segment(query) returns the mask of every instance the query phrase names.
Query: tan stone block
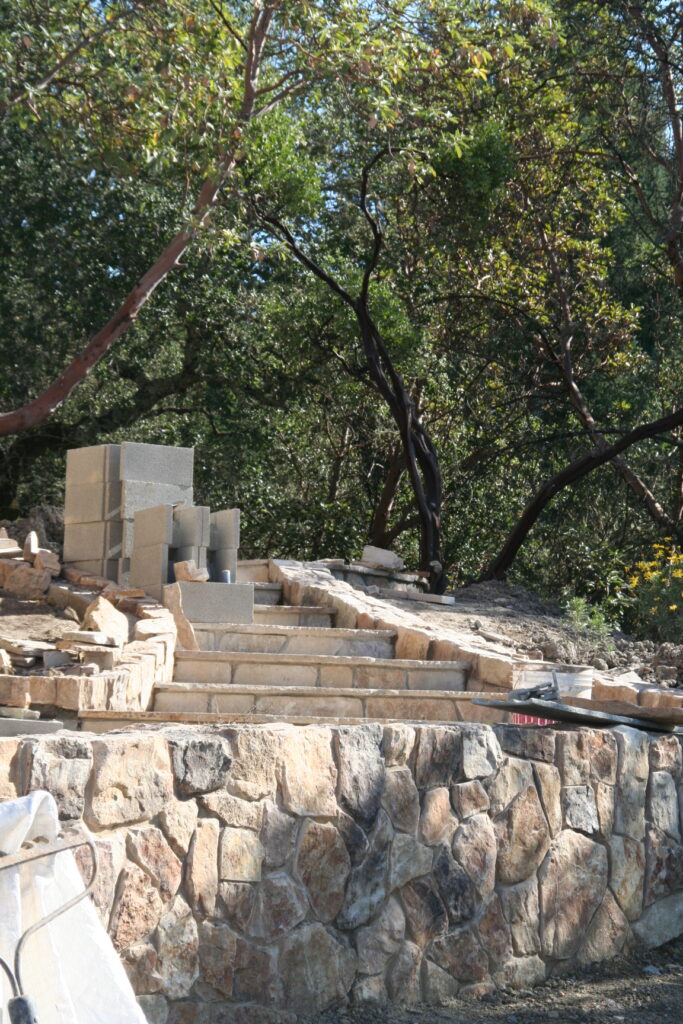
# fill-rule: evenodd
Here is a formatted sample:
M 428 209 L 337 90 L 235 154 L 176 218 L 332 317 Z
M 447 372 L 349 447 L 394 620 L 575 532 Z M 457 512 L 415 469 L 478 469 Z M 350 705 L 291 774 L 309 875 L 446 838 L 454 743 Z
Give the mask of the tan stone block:
M 264 856 L 264 849 L 257 835 L 252 830 L 227 827 L 221 830 L 219 856 L 219 876 L 222 881 L 260 881 Z
M 121 647 L 129 641 L 129 624 L 126 615 L 121 612 L 106 598 L 100 595 L 91 603 L 86 612 L 83 622 L 83 629 L 102 633 L 115 639 Z
M 456 666 L 452 669 L 422 669 L 410 668 L 407 672 L 408 687 L 412 690 L 442 690 L 452 692 L 463 692 L 466 688 L 465 674 Z
M 354 686 L 358 688 L 401 689 L 406 688 L 406 673 L 404 669 L 386 668 L 379 668 L 375 666 L 368 666 L 362 665 L 354 667 Z
M 247 694 L 234 694 L 226 692 L 224 693 L 207 696 L 206 703 L 206 710 L 224 714 L 246 714 L 254 712 L 256 700 L 254 696 Z
M 30 600 L 42 600 L 52 581 L 51 571 L 36 569 L 27 563 L 23 563 L 17 566 L 5 582 L 5 589 L 18 596 Z
M 353 688 L 353 668 L 344 666 L 328 665 L 321 665 L 320 670 L 320 675 L 321 685 L 325 687 L 344 688 Z
M 459 715 L 459 719 L 465 722 L 477 723 L 493 725 L 504 724 L 510 720 L 512 714 L 501 709 L 485 707 L 480 705 L 476 705 L 472 700 L 459 700 L 454 696 L 453 703 Z M 497 694 L 501 699 L 505 699 L 506 694 Z
M 177 628 L 178 647 L 185 650 L 198 651 L 199 647 L 193 627 L 183 610 L 181 586 L 176 583 L 163 587 L 163 605 L 171 611 Z
M 25 708 L 29 706 L 30 700 L 30 690 L 29 677 L 15 676 L 0 676 L 0 704 L 9 707 Z
M 31 676 L 28 680 L 28 685 L 32 704 L 36 704 L 57 705 L 57 677 L 51 676 Z
M 317 665 L 267 663 L 249 662 L 242 663 L 236 662 L 233 667 L 232 682 L 238 684 L 260 686 L 316 686 L 318 679 L 318 669 Z M 224 671 L 230 666 L 221 664 L 219 668 Z
M 422 807 L 419 824 L 419 836 L 426 844 L 434 844 L 443 840 L 450 841 L 458 822 L 452 810 L 449 790 L 444 786 L 428 790 L 423 796 Z
M 147 820 L 160 812 L 173 796 L 173 777 L 167 743 L 161 735 L 111 735 L 95 738 L 92 742 L 93 760 L 92 779 L 87 796 L 84 817 L 87 823 L 96 827 L 113 826 Z
M 432 636 L 429 632 L 405 627 L 399 627 L 395 654 L 397 658 L 420 660 L 425 660 L 427 659 Z
M 218 889 L 218 864 L 219 828 L 218 822 L 213 819 L 198 819 L 197 828 L 188 853 L 186 873 L 187 892 L 190 903 L 197 912 L 210 916 L 214 914 Z
M 639 697 L 639 705 L 645 707 L 664 707 L 679 708 L 683 707 L 683 694 L 672 691 L 654 687 L 641 690 Z
M 371 718 L 413 721 L 452 722 L 458 720 L 455 702 L 449 699 L 439 699 L 427 698 L 419 700 L 392 696 L 380 698 L 373 697 L 366 700 L 366 718 Z
M 281 781 L 284 809 L 298 815 L 335 816 L 338 811 L 336 796 L 337 770 L 332 755 L 330 729 L 315 726 L 295 730 L 293 740 L 282 745 L 282 772 Z
M 12 737 L 1 737 L 0 742 L 0 800 L 14 799 L 17 795 L 16 782 L 17 759 L 19 750 L 20 740 Z
M 609 679 L 596 673 L 593 684 L 592 691 L 592 697 L 597 700 L 616 701 L 621 701 L 638 705 L 638 697 L 639 687 L 633 684 L 609 680 Z
M 260 696 L 256 693 L 256 713 L 287 716 L 305 716 L 339 718 L 363 718 L 363 700 L 346 697 L 319 696 Z
M 490 685 L 498 686 L 504 689 L 513 689 L 524 663 L 515 662 L 513 658 L 500 654 L 482 654 L 477 655 L 475 673 L 477 678 Z

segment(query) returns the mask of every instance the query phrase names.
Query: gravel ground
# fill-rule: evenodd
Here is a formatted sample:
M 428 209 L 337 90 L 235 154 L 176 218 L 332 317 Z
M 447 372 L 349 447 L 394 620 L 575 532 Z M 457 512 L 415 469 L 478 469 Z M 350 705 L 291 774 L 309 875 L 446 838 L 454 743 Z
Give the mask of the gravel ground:
M 367 1006 L 351 1010 L 329 1011 L 316 1017 L 301 1019 L 304 1024 L 544 1024 L 550 1020 L 559 1024 L 657 1024 L 683 1021 L 683 937 L 658 949 L 592 966 L 570 976 L 552 979 L 535 989 L 489 997 L 475 1001 L 455 1000 L 445 1007 L 377 1008 Z
M 45 603 L 35 601 L 21 600 L 6 592 L 0 590 L 0 635 L 21 640 L 38 640 L 51 642 L 60 639 L 63 633 L 76 627 L 74 621 L 64 616 L 62 612 Z

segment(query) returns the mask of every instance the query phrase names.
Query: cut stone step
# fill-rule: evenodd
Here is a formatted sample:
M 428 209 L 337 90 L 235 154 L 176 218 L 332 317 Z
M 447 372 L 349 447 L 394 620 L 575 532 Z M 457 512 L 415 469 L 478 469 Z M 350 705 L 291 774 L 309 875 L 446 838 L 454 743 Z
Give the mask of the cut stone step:
M 393 715 L 374 714 L 361 717 L 312 713 L 310 706 L 297 714 L 222 711 L 217 712 L 195 711 L 156 711 L 138 712 L 84 711 L 79 717 L 83 730 L 96 733 L 119 729 L 128 724 L 186 724 L 190 725 L 207 724 L 268 724 L 276 722 L 298 725 L 362 724 L 368 721 L 393 722 L 481 721 L 491 724 L 506 722 L 510 715 L 498 710 L 482 708 L 472 704 L 472 699 L 480 694 L 456 694 L 449 700 L 456 702 L 455 709 L 459 717 L 444 719 L 426 717 L 424 712 L 429 712 L 432 706 L 415 701 L 402 707 L 409 714 Z M 288 701 L 309 700 L 308 690 L 280 691 L 276 696 Z M 447 700 L 439 693 L 433 710 L 443 714 Z M 383 706 L 389 711 L 401 710 L 401 704 L 392 705 L 387 703 Z M 380 699 L 385 701 L 392 696 L 383 691 Z M 255 694 L 253 700 L 263 699 L 263 695 Z M 367 700 L 369 704 L 375 699 L 370 693 Z M 235 700 L 243 698 L 243 694 L 235 694 Z M 402 701 L 406 695 L 400 695 L 397 700 Z M 480 712 L 484 712 L 484 717 L 480 717 Z
M 288 721 L 292 718 L 312 716 L 329 720 L 344 718 L 420 721 L 501 721 L 506 713 L 495 709 L 483 708 L 472 703 L 475 694 L 440 691 L 416 691 L 373 689 L 364 690 L 324 687 L 265 687 L 205 685 L 194 683 L 172 683 L 159 685 L 155 692 L 154 711 L 172 714 L 213 713 L 220 714 L 264 714 Z
M 294 626 L 308 626 L 331 627 L 336 617 L 337 611 L 333 606 L 279 605 L 254 605 L 254 621 L 258 624 Z
M 282 596 L 282 584 L 277 583 L 254 582 L 254 604 L 271 606 L 279 604 Z M 238 582 L 245 582 L 239 575 L 238 571 Z
M 396 631 L 365 630 L 325 628 L 318 626 L 247 625 L 195 623 L 193 628 L 201 651 L 257 653 L 315 654 L 386 659 L 393 659 Z
M 237 684 L 251 686 L 303 686 L 461 691 L 466 689 L 468 665 L 453 661 L 442 662 L 321 655 L 177 651 L 173 681 L 230 685 Z
M 267 583 L 270 581 L 269 570 L 269 559 L 260 559 L 258 560 L 238 560 L 237 565 L 237 582 L 242 582 Z

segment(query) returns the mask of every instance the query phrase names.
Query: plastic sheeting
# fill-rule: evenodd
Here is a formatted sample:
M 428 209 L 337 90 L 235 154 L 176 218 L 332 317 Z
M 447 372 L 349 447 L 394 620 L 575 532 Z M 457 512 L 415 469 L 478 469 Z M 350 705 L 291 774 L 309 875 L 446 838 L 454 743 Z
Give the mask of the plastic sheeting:
M 28 939 L 22 959 L 22 977 L 25 993 L 33 1000 L 39 1024 L 145 1024 L 145 1018 L 137 1003 L 126 974 L 90 900 L 86 898 Z M 71 850 L 0 872 L 0 954 L 11 966 L 18 938 L 30 925 L 83 890 L 83 882 Z M 0 852 L 15 853 L 26 840 L 41 837 L 52 840 L 58 837 L 59 825 L 56 803 L 48 792 L 36 791 L 25 797 L 0 803 Z M 11 994 L 4 973 L 0 980 L 0 1007 L 4 1009 Z

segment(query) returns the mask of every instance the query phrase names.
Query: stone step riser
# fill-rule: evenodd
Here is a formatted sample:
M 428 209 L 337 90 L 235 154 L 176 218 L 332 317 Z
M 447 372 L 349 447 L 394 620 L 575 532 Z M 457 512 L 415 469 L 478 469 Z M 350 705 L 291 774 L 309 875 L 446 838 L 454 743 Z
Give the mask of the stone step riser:
M 244 562 L 238 561 L 237 566 L 237 582 L 268 583 L 270 580 L 268 566 L 268 562 Z
M 282 589 L 281 585 L 262 582 L 256 582 L 254 585 L 254 598 L 255 604 L 273 606 L 279 604 L 282 596 Z M 239 577 L 238 572 L 238 582 L 248 582 Z
M 154 711 L 173 713 L 208 713 L 230 715 L 256 714 L 276 716 L 280 720 L 309 717 L 339 720 L 347 718 L 375 720 L 426 721 L 478 721 L 499 722 L 507 717 L 503 712 L 473 705 L 471 700 L 459 700 L 453 695 L 430 693 L 417 699 L 394 693 L 376 694 L 323 692 L 319 694 L 290 694 L 285 691 L 270 690 L 266 693 L 260 693 L 257 687 L 252 693 L 241 688 L 235 692 L 188 691 L 159 690 L 155 697 Z
M 334 625 L 335 612 L 318 610 L 301 606 L 277 605 L 254 605 L 254 621 L 256 624 L 330 628 Z
M 238 633 L 227 630 L 206 631 L 195 627 L 195 634 L 201 650 L 238 653 L 251 653 L 323 655 L 359 657 L 373 657 L 383 659 L 391 659 L 394 654 L 393 641 L 373 640 L 370 634 L 367 639 L 347 639 L 327 635 L 317 636 L 309 634 L 288 637 L 275 634 L 263 635 Z
M 366 663 L 342 663 L 324 660 L 324 656 L 306 661 L 280 660 L 272 656 L 259 660 L 257 656 L 242 660 L 239 655 L 232 661 L 224 654 L 218 659 L 185 655 L 175 661 L 174 682 L 209 684 L 257 686 L 300 686 L 337 688 L 464 691 L 466 687 L 466 671 L 454 663 L 441 665 L 437 668 L 408 667 L 396 661 L 393 665 Z

